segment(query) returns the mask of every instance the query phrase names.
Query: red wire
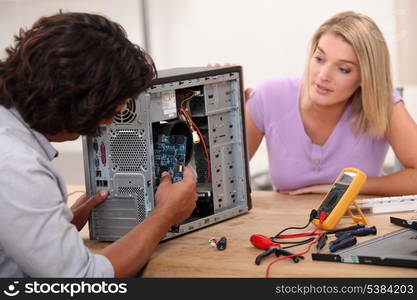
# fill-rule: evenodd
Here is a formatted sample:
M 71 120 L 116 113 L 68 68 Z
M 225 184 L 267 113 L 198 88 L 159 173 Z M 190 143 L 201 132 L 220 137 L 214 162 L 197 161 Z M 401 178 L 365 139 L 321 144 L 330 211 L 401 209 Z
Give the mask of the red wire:
M 312 245 L 316 243 L 317 243 L 320 238 L 324 233 L 316 233 L 318 236 L 315 240 L 311 242 L 306 250 L 299 253 L 294 254 L 287 256 L 283 256 L 279 257 L 268 264 L 266 271 L 265 278 L 268 278 L 269 274 L 269 271 L 272 265 L 278 261 L 297 256 L 300 256 L 305 254 L 310 251 Z
M 206 182 L 209 182 L 211 175 L 210 160 L 207 147 L 204 139 L 199 129 L 190 117 L 189 120 L 192 124 L 192 125 L 196 130 L 202 142 L 205 153 L 206 158 L 207 162 L 207 177 Z M 185 117 L 183 112 L 181 112 L 184 121 L 187 121 L 187 118 Z
M 203 136 L 200 131 L 196 125 L 193 121 L 191 117 L 192 116 L 189 116 L 189 120 L 192 124 L 192 126 L 196 129 L 201 141 L 202 141 L 203 147 L 204 149 L 207 162 L 207 177 L 206 182 L 209 182 L 211 175 L 210 160 L 207 147 L 204 139 Z M 180 106 L 185 112 L 186 110 L 186 106 L 185 102 L 190 100 L 194 97 L 189 97 L 189 99 L 186 99 L 181 102 Z M 187 118 L 184 116 L 185 122 Z M 194 95 L 192 96 L 195 96 L 195 93 L 193 93 Z M 184 114 L 183 111 L 182 114 Z
M 326 233 L 322 232 L 318 233 L 315 232 L 319 229 L 318 227 L 312 232 L 302 233 L 298 234 L 280 235 L 279 234 L 278 238 L 291 238 L 308 236 L 313 235 L 318 235 L 318 237 L 310 243 L 308 247 L 305 251 L 287 256 L 282 256 L 274 260 L 270 263 L 268 264 L 265 277 L 268 278 L 269 274 L 269 271 L 272 265 L 273 264 L 278 261 L 297 256 L 300 256 L 305 254 L 310 251 L 312 245 L 318 242 L 318 240 Z M 322 224 L 327 217 L 328 214 L 325 212 L 323 210 L 320 214 L 319 219 L 320 224 Z
M 207 163 L 207 178 L 206 182 L 209 182 L 211 175 L 210 161 L 207 147 L 204 139 L 200 131 L 191 118 L 190 121 L 192 122 L 193 126 L 197 131 L 199 135 L 203 145 L 206 157 Z
M 328 215 L 325 211 L 321 211 L 320 214 L 319 219 L 320 225 L 322 224 L 327 217 Z

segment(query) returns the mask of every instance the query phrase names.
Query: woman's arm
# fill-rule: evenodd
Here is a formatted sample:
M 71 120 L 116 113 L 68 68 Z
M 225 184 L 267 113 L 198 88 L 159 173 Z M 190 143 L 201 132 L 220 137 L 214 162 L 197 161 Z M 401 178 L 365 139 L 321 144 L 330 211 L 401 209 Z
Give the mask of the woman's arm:
M 249 158 L 250 159 L 252 158 L 259 146 L 261 142 L 264 135 L 256 126 L 252 118 L 248 108 L 246 104 L 245 109 L 245 114 L 246 132 L 248 148 Z
M 417 194 L 417 126 L 405 107 L 402 101 L 395 104 L 392 111 L 388 130 L 386 136 L 396 155 L 404 167 L 404 170 L 399 171 L 386 176 L 371 178 L 367 180 L 361 191 L 362 194 L 385 195 L 394 195 Z
M 386 196 L 398 195 L 417 194 L 417 126 L 405 107 L 402 101 L 395 104 L 392 111 L 390 121 L 390 126 L 386 136 L 396 155 L 404 167 L 404 170 L 399 171 L 386 176 L 368 178 L 361 190 L 360 194 L 368 194 Z M 327 193 L 330 189 L 332 185 L 319 185 L 315 186 L 311 186 L 292 191 L 288 191 L 290 195 L 295 195 L 309 193 Z

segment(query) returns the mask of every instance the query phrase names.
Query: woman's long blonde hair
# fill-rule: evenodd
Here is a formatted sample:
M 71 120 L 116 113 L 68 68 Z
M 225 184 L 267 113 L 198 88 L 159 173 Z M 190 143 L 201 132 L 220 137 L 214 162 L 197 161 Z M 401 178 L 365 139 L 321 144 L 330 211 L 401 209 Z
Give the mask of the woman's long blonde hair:
M 319 27 L 312 37 L 308 59 L 302 82 L 302 97 L 308 97 L 309 93 L 309 63 L 323 34 L 332 33 L 341 37 L 352 46 L 356 54 L 359 63 L 361 78 L 361 86 L 351 95 L 352 109 L 352 116 L 353 128 L 357 133 L 366 132 L 376 138 L 383 138 L 388 128 L 390 112 L 393 102 L 393 89 L 391 76 L 389 52 L 384 38 L 381 32 L 373 20 L 364 15 L 350 11 L 346 11 L 338 14 L 328 20 Z

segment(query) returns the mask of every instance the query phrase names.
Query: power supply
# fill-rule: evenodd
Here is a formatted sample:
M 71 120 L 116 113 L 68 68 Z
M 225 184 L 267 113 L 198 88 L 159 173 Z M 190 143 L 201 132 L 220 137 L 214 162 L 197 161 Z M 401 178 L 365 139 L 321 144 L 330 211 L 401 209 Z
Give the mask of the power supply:
M 161 172 L 168 171 L 175 182 L 181 180 L 184 167 L 188 165 L 196 171 L 197 189 L 198 198 L 194 212 L 187 220 L 168 231 L 163 240 L 175 237 L 245 213 L 251 209 L 250 186 L 245 132 L 242 69 L 240 65 L 230 67 L 200 67 L 171 69 L 158 71 L 158 78 L 154 80 L 151 87 L 134 99 L 130 99 L 122 111 L 115 116 L 113 124 L 101 126 L 96 136 L 83 136 L 83 152 L 87 195 L 90 197 L 102 189 L 108 189 L 109 195 L 105 202 L 93 209 L 89 222 L 90 238 L 103 241 L 114 241 L 123 236 L 150 214 L 154 207 L 154 195 L 159 183 Z

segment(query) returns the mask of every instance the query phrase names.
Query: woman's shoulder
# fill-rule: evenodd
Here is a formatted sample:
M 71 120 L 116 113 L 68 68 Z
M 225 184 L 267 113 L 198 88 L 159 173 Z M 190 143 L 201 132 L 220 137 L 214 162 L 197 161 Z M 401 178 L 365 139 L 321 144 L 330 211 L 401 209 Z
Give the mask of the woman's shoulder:
M 261 82 L 256 88 L 258 90 L 274 92 L 298 92 L 299 88 L 300 88 L 301 80 L 300 78 L 292 77 L 275 77 L 273 78 L 269 78 Z
M 287 115 L 292 114 L 298 110 L 296 110 L 299 97 L 301 79 L 297 78 L 270 78 L 265 80 L 255 88 L 251 96 L 248 101 L 248 107 L 255 122 L 259 121 L 258 128 L 267 128 L 266 124 L 283 119 Z M 260 123 L 262 119 L 262 126 Z
M 254 89 L 253 96 L 254 99 L 258 100 L 254 102 L 262 102 L 265 107 L 272 108 L 278 108 L 282 112 L 292 109 L 294 105 L 299 97 L 301 80 L 298 78 L 270 78 L 265 80 L 258 86 Z

